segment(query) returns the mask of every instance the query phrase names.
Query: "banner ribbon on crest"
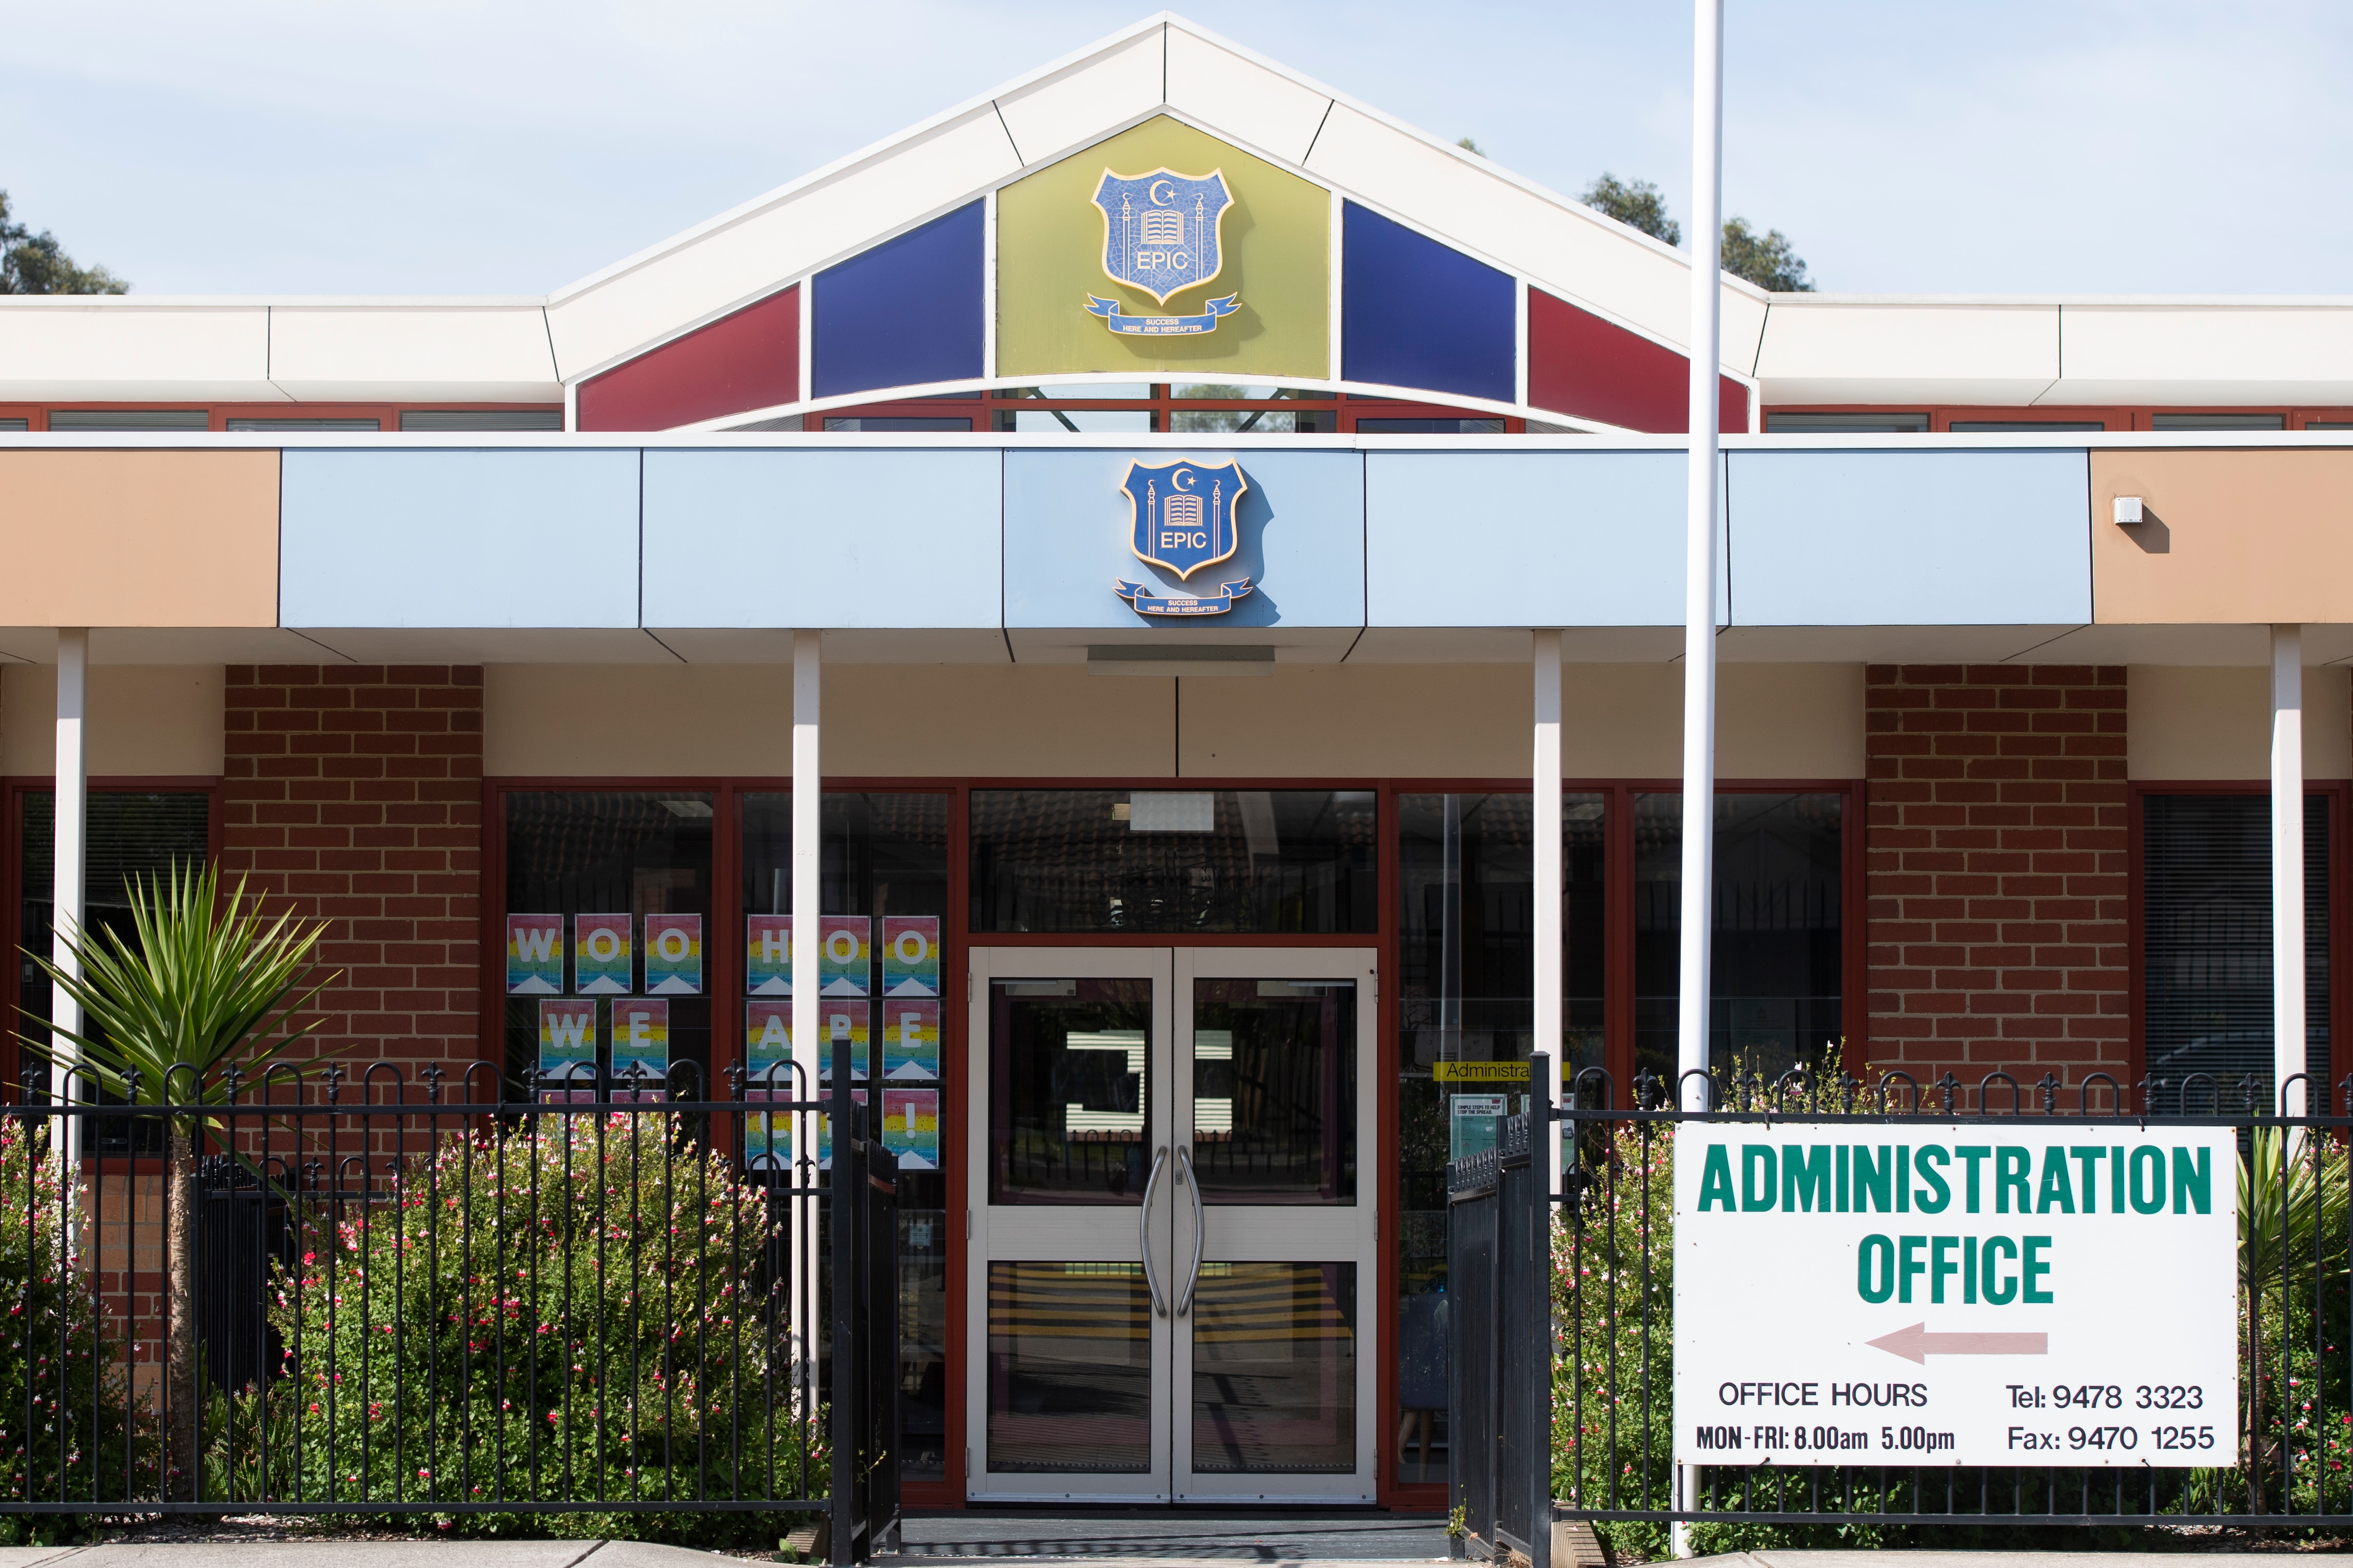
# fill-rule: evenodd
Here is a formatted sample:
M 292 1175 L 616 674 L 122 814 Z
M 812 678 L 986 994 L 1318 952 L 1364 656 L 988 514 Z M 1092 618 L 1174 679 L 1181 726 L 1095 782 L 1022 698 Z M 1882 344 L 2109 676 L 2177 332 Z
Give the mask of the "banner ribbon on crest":
M 1168 316 L 1124 316 L 1120 302 L 1090 295 L 1086 311 L 1103 319 L 1111 332 L 1124 335 L 1187 335 L 1214 331 L 1219 319 L 1239 310 L 1239 294 L 1206 300 L 1204 314 Z
M 1226 614 L 1235 601 L 1251 593 L 1253 585 L 1250 578 L 1220 584 L 1220 593 L 1214 596 L 1173 596 L 1154 595 L 1146 585 L 1117 579 L 1115 591 L 1141 615 L 1198 616 Z

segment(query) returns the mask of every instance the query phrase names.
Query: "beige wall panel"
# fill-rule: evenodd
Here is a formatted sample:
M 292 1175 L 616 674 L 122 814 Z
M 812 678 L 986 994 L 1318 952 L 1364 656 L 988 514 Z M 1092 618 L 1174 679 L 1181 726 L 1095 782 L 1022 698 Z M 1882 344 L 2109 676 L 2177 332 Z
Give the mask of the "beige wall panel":
M 1082 667 L 837 666 L 825 672 L 824 765 L 828 773 L 847 776 L 1167 776 L 1173 754 L 1172 680 L 1090 678 Z M 790 669 L 788 665 L 586 666 L 491 665 L 485 668 L 485 771 L 492 777 L 543 776 L 790 775 Z
M 1176 679 L 1090 676 L 1079 666 L 843 666 L 826 671 L 826 772 L 840 776 L 1168 777 L 1180 749 L 1183 777 L 1527 777 L 1531 767 L 1532 674 L 1525 665 L 1284 666 L 1267 678 L 1203 678 Z M 789 669 L 786 666 L 491 666 L 485 668 L 485 769 L 492 776 L 789 775 Z M 1721 676 L 1718 753 L 1725 778 L 1852 778 L 1862 774 L 1862 669 L 1849 665 L 1725 665 Z M 1666 777 L 1680 772 L 1681 671 L 1675 665 L 1570 665 L 1564 671 L 1564 769 L 1570 778 Z
M 224 770 L 225 672 L 221 666 L 98 666 L 90 670 L 89 772 L 99 776 L 218 776 Z M 0 774 L 21 777 L 52 775 L 55 764 L 56 668 L 16 664 L 0 672 Z
M 49 450 L 0 452 L 0 557 L 9 563 L 0 579 L 0 625 L 52 626 L 227 627 L 275 626 L 278 619 L 279 454 L 275 451 Z
M 1280 667 L 1273 678 L 1187 680 L 1181 708 L 1185 775 L 1208 777 L 1527 777 L 1532 766 L 1532 675 L 1524 665 Z M 1852 665 L 1726 665 L 1719 673 L 1719 774 L 1728 778 L 1852 778 L 1864 772 L 1862 667 Z M 1682 670 L 1679 665 L 1570 665 L 1563 669 L 1563 767 L 1568 778 L 1672 777 L 1681 770 Z
M 2135 666 L 2127 671 L 2127 775 L 2134 780 L 2263 780 L 2269 776 L 2269 672 L 2266 668 Z M 2304 672 L 2304 742 L 2306 777 L 2329 780 L 2353 777 L 2353 674 L 2341 668 L 2307 668 Z
M 2094 614 L 2101 624 L 2183 623 L 2353 622 L 2353 451 L 2144 450 L 2092 452 Z M 2112 500 L 2118 496 L 2140 496 L 2151 519 L 2135 528 L 2114 524 Z

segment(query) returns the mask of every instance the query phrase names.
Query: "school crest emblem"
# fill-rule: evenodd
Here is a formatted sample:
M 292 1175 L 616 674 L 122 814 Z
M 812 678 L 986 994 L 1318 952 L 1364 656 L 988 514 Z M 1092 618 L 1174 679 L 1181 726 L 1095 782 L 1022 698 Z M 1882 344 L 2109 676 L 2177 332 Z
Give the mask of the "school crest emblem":
M 1140 561 L 1171 573 L 1181 582 L 1201 570 L 1230 559 L 1240 546 L 1235 513 L 1249 483 L 1236 462 L 1212 466 L 1179 461 L 1157 466 L 1131 463 L 1121 489 L 1131 506 L 1131 549 Z M 1140 614 L 1151 616 L 1195 616 L 1221 614 L 1253 589 L 1248 576 L 1220 584 L 1216 595 L 1177 595 L 1155 593 L 1150 585 L 1117 579 L 1116 591 Z
M 1146 292 L 1163 305 L 1178 291 L 1209 283 L 1223 270 L 1221 219 L 1235 201 L 1220 170 L 1203 175 L 1183 175 L 1163 168 L 1141 175 L 1124 175 L 1105 168 L 1092 201 L 1104 219 L 1103 269 L 1112 279 Z M 1187 335 L 1214 331 L 1218 320 L 1238 309 L 1239 293 L 1206 300 L 1201 315 L 1132 316 L 1124 314 L 1119 301 L 1089 295 L 1086 309 L 1121 335 Z

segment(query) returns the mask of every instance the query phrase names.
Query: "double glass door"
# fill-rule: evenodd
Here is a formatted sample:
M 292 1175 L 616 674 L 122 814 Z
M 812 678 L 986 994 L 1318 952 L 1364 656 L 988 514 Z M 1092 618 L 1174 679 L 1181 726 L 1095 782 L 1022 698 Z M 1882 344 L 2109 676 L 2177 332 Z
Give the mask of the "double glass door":
M 1371 949 L 1206 947 L 1170 949 L 975 949 L 971 955 L 971 1271 L 968 1275 L 968 1491 L 975 1500 L 1370 1500 L 1375 1489 L 1374 954 Z

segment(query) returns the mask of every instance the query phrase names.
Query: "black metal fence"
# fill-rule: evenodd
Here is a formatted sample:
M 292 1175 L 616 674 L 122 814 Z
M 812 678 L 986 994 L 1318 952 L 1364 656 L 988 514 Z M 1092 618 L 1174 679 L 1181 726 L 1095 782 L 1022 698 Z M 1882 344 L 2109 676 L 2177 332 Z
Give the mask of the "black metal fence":
M 2264 1115 L 2244 1084 L 2145 1082 L 2128 1089 L 2102 1074 L 2072 1088 L 1994 1074 L 1969 1087 L 1950 1077 L 1925 1087 L 1898 1072 L 1874 1085 L 1789 1073 L 1777 1081 L 1707 1079 L 1705 1111 L 1677 1110 L 1664 1081 L 1642 1079 L 1630 1103 L 1617 1099 L 1605 1074 L 1585 1073 L 1566 1108 L 1512 1117 L 1500 1131 L 1498 1148 L 1450 1165 L 1450 1289 L 1457 1319 L 1450 1418 L 1454 1442 L 1453 1496 L 1479 1557 L 1517 1551 L 1546 1568 L 1553 1521 L 1588 1520 L 1662 1552 L 1670 1526 L 1736 1528 L 1717 1543 L 1922 1542 L 1921 1531 L 2031 1527 L 2251 1528 L 2329 1532 L 2353 1529 L 2353 1206 L 2348 1203 L 2347 1143 L 2353 1135 L 2353 1079 L 2337 1087 L 2336 1114 Z M 2237 1424 L 2199 1464 L 2116 1467 L 1720 1463 L 1678 1468 L 1672 1445 L 1674 1144 L 1684 1123 L 1768 1125 L 1799 1119 L 1853 1126 L 2019 1121 L 2098 1128 L 2233 1130 L 2241 1169 L 2216 1172 L 2214 1203 L 2238 1205 Z M 1543 1193 L 1546 1136 L 1559 1137 L 1560 1190 Z M 2150 1104 L 2204 1108 L 2209 1114 L 2152 1116 Z M 1550 1393 L 1541 1415 L 1514 1397 L 1522 1390 Z
M 502 1098 L 492 1068 L 408 1074 L 381 1064 L 354 1078 L 334 1069 L 174 1088 L 174 1105 L 37 1104 L 6 1107 L 0 1142 L 0 1513 L 332 1513 L 385 1516 L 606 1512 L 820 1516 L 841 1563 L 896 1548 L 899 1515 L 896 1163 L 843 1084 L 809 1098 L 731 1078 L 728 1099 L 705 1099 L 685 1066 L 663 1086 L 544 1084 L 528 1103 Z M 823 1112 L 830 1138 L 807 1136 Z

